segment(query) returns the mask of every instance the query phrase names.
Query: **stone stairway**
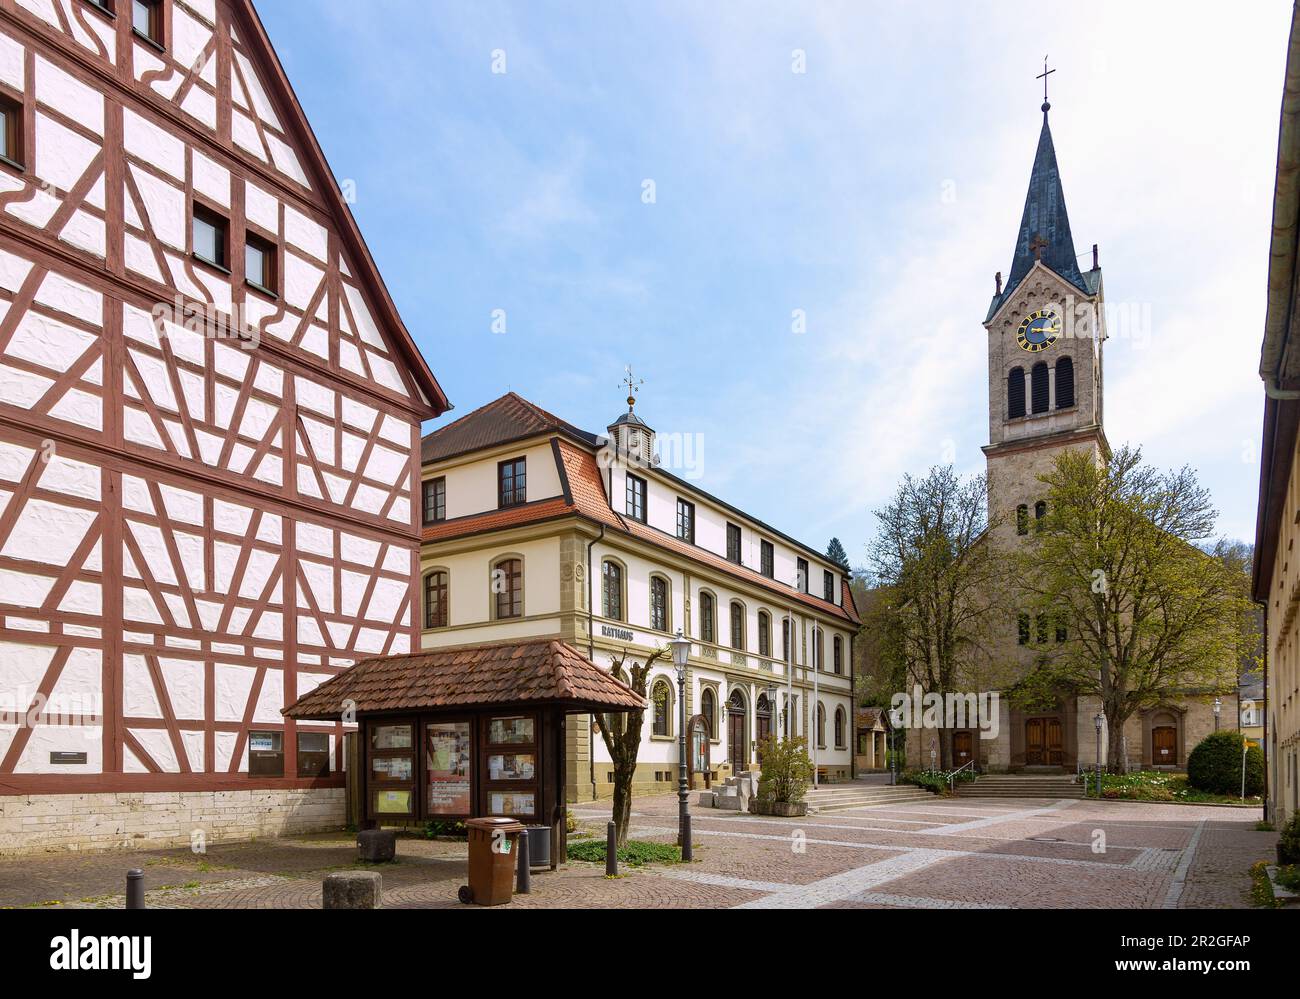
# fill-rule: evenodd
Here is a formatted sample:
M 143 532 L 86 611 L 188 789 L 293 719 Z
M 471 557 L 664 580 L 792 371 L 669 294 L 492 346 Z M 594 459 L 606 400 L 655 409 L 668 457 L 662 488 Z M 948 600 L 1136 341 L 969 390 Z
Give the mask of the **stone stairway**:
M 976 781 L 956 784 L 957 794 L 962 797 L 999 798 L 1043 798 L 1054 799 L 1085 798 L 1083 785 L 1075 782 L 1072 774 L 1062 772 L 1053 774 L 995 774 L 981 775 Z
M 814 790 L 809 790 L 805 798 L 810 814 L 823 813 L 875 806 L 893 806 L 937 800 L 935 795 L 913 785 L 868 784 L 859 782 L 849 782 L 841 784 L 824 785 Z

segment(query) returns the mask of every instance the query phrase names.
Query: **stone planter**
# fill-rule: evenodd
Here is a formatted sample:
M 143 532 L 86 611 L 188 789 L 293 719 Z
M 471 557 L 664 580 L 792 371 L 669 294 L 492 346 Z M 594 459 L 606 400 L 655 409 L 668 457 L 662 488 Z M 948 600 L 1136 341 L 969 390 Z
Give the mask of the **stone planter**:
M 805 816 L 807 812 L 807 802 L 792 802 L 765 800 L 754 797 L 750 799 L 749 808 L 750 813 L 756 814 L 792 817 Z

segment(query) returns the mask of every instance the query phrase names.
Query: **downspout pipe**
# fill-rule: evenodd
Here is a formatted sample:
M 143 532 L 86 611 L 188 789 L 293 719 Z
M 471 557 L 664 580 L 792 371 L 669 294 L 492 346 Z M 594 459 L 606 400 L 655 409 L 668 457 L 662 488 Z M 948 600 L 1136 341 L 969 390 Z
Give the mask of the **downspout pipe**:
M 588 659 L 594 663 L 594 621 L 592 567 L 592 551 L 595 544 L 603 540 L 606 529 L 605 524 L 600 524 L 600 535 L 588 542 L 586 557 L 589 652 Z M 592 800 L 596 800 L 597 792 L 597 784 L 594 767 L 594 734 L 593 728 L 590 724 L 588 728 L 589 746 L 589 776 L 592 792 Z

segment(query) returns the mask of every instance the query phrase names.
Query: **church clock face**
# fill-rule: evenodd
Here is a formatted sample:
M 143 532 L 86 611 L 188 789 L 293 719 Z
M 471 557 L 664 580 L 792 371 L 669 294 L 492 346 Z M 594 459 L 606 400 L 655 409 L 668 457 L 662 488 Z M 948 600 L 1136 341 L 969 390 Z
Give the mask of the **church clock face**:
M 1047 349 L 1055 343 L 1060 333 L 1060 321 L 1056 313 L 1050 310 L 1040 310 L 1029 315 L 1021 322 L 1016 335 L 1018 344 L 1024 351 L 1035 352 Z

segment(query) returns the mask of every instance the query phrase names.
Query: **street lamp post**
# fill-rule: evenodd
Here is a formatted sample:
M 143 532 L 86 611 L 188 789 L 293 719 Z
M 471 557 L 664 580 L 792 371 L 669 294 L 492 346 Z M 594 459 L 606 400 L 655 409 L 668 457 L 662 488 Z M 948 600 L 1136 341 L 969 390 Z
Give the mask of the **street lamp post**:
M 889 717 L 890 725 L 889 737 L 890 753 L 890 768 L 891 786 L 897 785 L 896 758 L 897 753 L 896 746 L 896 730 L 902 717 L 898 711 L 894 711 Z
M 1094 716 L 1094 721 L 1096 732 L 1096 753 L 1095 776 L 1095 790 L 1097 798 L 1101 798 L 1101 741 L 1102 731 L 1105 720 L 1104 716 L 1100 711 Z
M 683 862 L 692 861 L 690 818 L 688 807 L 686 708 L 686 669 L 692 642 L 683 636 L 682 630 L 678 629 L 675 638 L 670 641 L 672 656 L 677 676 L 680 707 L 679 712 L 679 840 Z
M 1219 729 L 1219 723 L 1222 704 L 1220 697 L 1216 696 L 1213 703 L 1214 727 L 1216 733 Z
M 765 692 L 768 700 L 769 723 L 768 740 L 773 744 L 779 740 L 779 736 L 774 734 L 779 731 L 779 714 L 776 703 L 777 688 L 774 679 L 769 679 Z

